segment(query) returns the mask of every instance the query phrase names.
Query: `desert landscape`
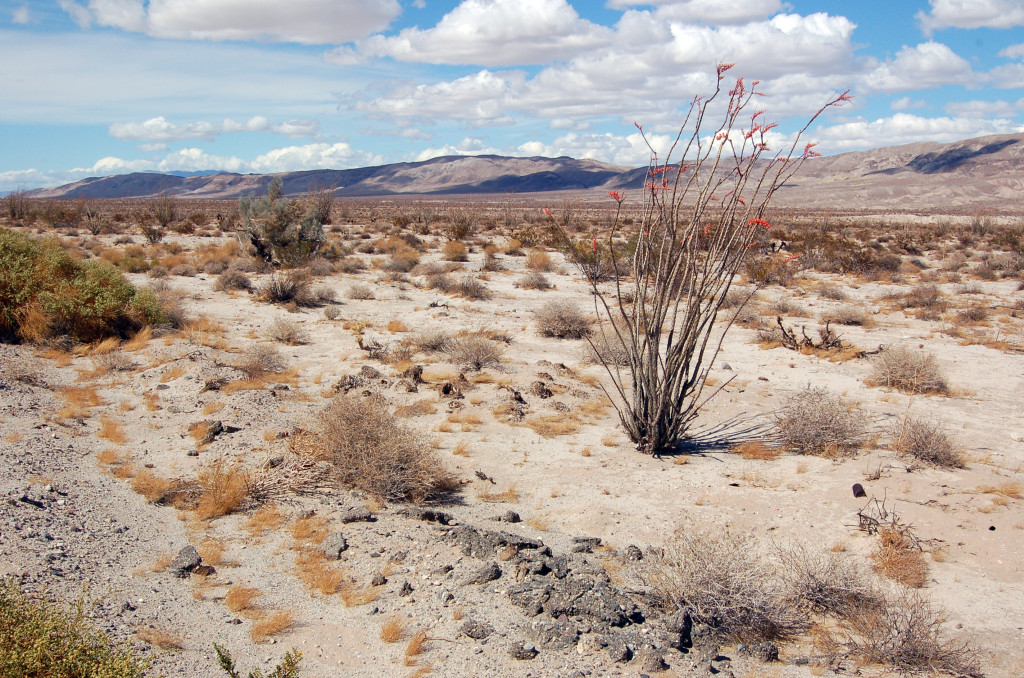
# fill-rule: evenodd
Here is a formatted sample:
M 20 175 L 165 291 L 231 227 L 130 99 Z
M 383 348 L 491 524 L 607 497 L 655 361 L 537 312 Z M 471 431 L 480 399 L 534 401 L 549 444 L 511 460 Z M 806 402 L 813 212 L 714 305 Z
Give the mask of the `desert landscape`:
M 412 185 L 401 196 L 342 198 L 307 185 L 269 196 L 215 199 L 173 193 L 97 197 L 16 192 L 6 197 L 0 239 L 0 575 L 5 577 L 4 618 L 13 619 L 14 600 L 82 601 L 77 620 L 149 667 L 115 675 L 204 676 L 253 670 L 280 676 L 733 676 L 924 675 L 1019 676 L 1024 671 L 1024 235 L 1018 210 L 974 188 L 999 209 L 948 207 L 978 166 L 1014 149 L 1019 137 L 999 147 L 938 169 L 913 160 L 934 147 L 823 161 L 861 175 L 902 166 L 907 176 L 888 180 L 889 197 L 865 204 L 864 184 L 846 176 L 823 204 L 780 191 L 714 318 L 712 348 L 698 361 L 702 398 L 677 445 L 645 455 L 623 426 L 613 376 L 629 362 L 630 343 L 615 339 L 616 309 L 639 306 L 642 292 L 615 292 L 616 282 L 639 284 L 638 268 L 614 268 L 615 247 L 638 247 L 651 219 L 644 193 L 620 184 L 544 193 L 431 194 Z M 311 251 L 303 238 L 273 241 L 258 215 L 315 213 L 323 234 Z M 92 304 L 122 294 L 124 315 L 92 313 Z M 104 289 L 76 297 L 53 278 Z M 991 138 L 959 146 L 993 149 Z

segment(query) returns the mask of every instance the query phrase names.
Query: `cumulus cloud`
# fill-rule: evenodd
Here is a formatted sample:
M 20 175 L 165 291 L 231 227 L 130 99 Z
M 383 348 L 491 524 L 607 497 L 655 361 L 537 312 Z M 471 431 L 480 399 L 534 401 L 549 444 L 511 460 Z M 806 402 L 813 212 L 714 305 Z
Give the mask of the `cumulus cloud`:
M 388 57 L 401 61 L 438 64 L 469 64 L 483 66 L 502 66 L 524 64 L 539 64 L 566 58 L 607 44 L 612 36 L 612 30 L 581 18 L 565 0 L 465 0 L 429 29 L 407 28 L 395 36 L 378 35 L 359 42 L 355 53 L 367 57 Z M 328 59 L 338 58 L 344 63 L 351 60 L 354 52 L 344 49 L 328 54 Z
M 785 9 L 785 4 L 780 0 L 732 0 L 725 2 L 718 0 L 611 0 L 607 6 L 618 9 L 628 9 L 639 5 L 656 7 L 660 16 L 685 21 L 712 24 L 738 24 L 766 18 Z
M 1018 0 L 929 0 L 930 12 L 920 11 L 915 15 L 926 35 L 930 35 L 936 30 L 947 28 L 958 28 L 969 29 L 986 27 L 1004 29 L 1024 25 L 1024 8 Z
M 474 137 L 465 137 L 462 141 L 455 145 L 445 145 L 441 147 L 425 149 L 415 156 L 415 161 L 423 161 L 438 157 L 457 155 L 466 156 L 492 154 L 503 154 L 508 152 L 500 149 L 486 146 L 481 139 Z
M 508 101 L 514 97 L 514 91 L 523 79 L 522 74 L 499 74 L 486 70 L 453 80 L 430 85 L 400 84 L 386 96 L 366 101 L 359 99 L 353 104 L 356 110 L 398 119 L 441 118 L 467 121 L 479 124 L 508 124 L 512 121 L 505 113 L 505 107 Z
M 893 59 L 880 64 L 870 72 L 863 76 L 862 81 L 867 89 L 882 92 L 891 92 L 924 89 L 957 83 L 964 84 L 972 82 L 975 78 L 969 63 L 944 44 L 931 41 L 912 47 L 904 46 Z
M 1006 47 L 998 53 L 998 56 L 1006 58 L 1017 59 L 1024 59 L 1024 42 Z
M 109 131 L 110 135 L 121 140 L 154 143 L 164 143 L 183 140 L 198 139 L 211 141 L 222 133 L 255 132 L 271 132 L 292 137 L 317 136 L 320 127 L 318 122 L 313 120 L 297 120 L 271 124 L 268 119 L 262 116 L 255 116 L 245 121 L 239 122 L 229 118 L 218 124 L 200 121 L 179 125 L 170 123 L 162 115 L 142 122 L 116 123 L 110 126 Z
M 80 26 L 87 27 L 93 24 L 118 28 L 127 31 L 145 33 L 158 38 L 224 40 L 262 40 L 308 44 L 338 44 L 358 39 L 385 28 L 402 11 L 397 0 L 291 0 L 286 3 L 275 0 L 90 0 L 84 4 L 70 0 L 59 0 L 61 6 Z
M 970 117 L 923 117 L 905 113 L 897 113 L 892 116 L 871 121 L 857 120 L 815 130 L 813 135 L 823 152 L 836 152 L 903 144 L 921 141 L 951 142 L 985 135 L 1018 133 L 1024 131 L 1024 125 L 1011 120 L 999 119 L 989 120 Z
M 909 95 L 895 100 L 891 103 L 891 107 L 893 110 L 900 111 L 909 110 L 917 108 L 925 108 L 927 105 L 925 101 L 921 100 L 913 100 Z
M 1000 100 L 994 101 L 982 101 L 976 100 L 972 101 L 952 102 L 943 106 L 946 112 L 956 116 L 979 118 L 1012 118 L 1024 112 L 1024 98 L 1020 98 L 1015 102 L 1009 102 Z

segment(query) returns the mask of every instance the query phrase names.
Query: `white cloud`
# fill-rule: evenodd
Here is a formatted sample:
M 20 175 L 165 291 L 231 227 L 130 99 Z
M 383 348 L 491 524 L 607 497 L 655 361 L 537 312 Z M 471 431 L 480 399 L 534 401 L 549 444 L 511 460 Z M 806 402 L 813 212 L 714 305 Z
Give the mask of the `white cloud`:
M 249 170 L 257 172 L 273 172 L 294 171 L 324 168 L 342 168 L 373 165 L 383 162 L 382 156 L 355 150 L 347 143 L 318 143 L 300 146 L 293 146 L 275 149 L 259 156 L 247 165 Z
M 428 118 L 443 118 L 467 121 L 478 124 L 507 124 L 512 121 L 504 112 L 505 105 L 514 97 L 513 91 L 522 80 L 522 74 L 498 74 L 485 70 L 452 81 L 429 85 L 402 85 L 397 87 L 385 97 L 367 101 L 357 100 L 354 105 L 354 109 L 369 113 L 385 115 L 397 119 Z
M 902 111 L 920 108 L 925 108 L 927 105 L 925 101 L 921 100 L 913 100 L 908 95 L 895 100 L 891 104 L 891 109 L 898 111 Z
M 610 0 L 607 6 L 618 9 L 625 9 L 640 5 L 645 6 L 656 6 L 659 16 L 690 22 L 698 22 L 710 24 L 738 24 L 763 19 L 783 10 L 786 4 L 779 0 L 732 0 L 725 2 L 718 0 Z
M 14 24 L 23 25 L 28 24 L 32 19 L 30 12 L 28 7 L 23 5 L 16 8 L 12 13 L 12 21 Z
M 211 141 L 222 133 L 255 132 L 271 132 L 292 137 L 317 136 L 320 127 L 318 122 L 313 120 L 295 120 L 271 125 L 268 119 L 262 116 L 255 116 L 244 122 L 238 122 L 229 118 L 220 124 L 201 121 L 178 125 L 169 122 L 162 115 L 142 122 L 116 123 L 109 127 L 110 136 L 127 141 L 155 142 L 162 143 L 192 139 Z
M 945 105 L 944 110 L 948 113 L 960 117 L 985 118 L 1012 118 L 1024 112 L 1024 97 L 1015 102 L 997 101 L 976 101 L 952 102 Z
M 1024 42 L 1006 47 L 998 53 L 998 56 L 1006 58 L 1017 59 L 1024 59 Z
M 892 116 L 871 121 L 859 120 L 816 129 L 813 134 L 814 140 L 820 143 L 819 151 L 836 152 L 904 144 L 921 141 L 951 142 L 985 135 L 1018 133 L 1024 131 L 1024 125 L 1010 120 L 1000 119 L 990 120 L 967 117 L 923 117 L 905 113 L 897 113 Z
M 221 40 L 263 40 L 309 44 L 337 44 L 361 38 L 386 27 L 402 11 L 397 0 L 290 0 L 286 3 L 273 0 L 91 0 L 85 5 L 69 0 L 60 0 L 60 4 L 80 26 L 87 27 L 93 23 L 161 38 Z
M 999 89 L 1017 89 L 1024 88 L 1024 63 L 1014 63 L 997 67 L 993 69 L 987 74 L 989 82 Z
M 438 157 L 457 155 L 466 156 L 492 154 L 503 154 L 502 150 L 486 146 L 481 139 L 473 137 L 466 137 L 458 145 L 447 145 L 436 148 L 426 148 L 415 156 L 415 161 L 423 161 Z
M 867 89 L 882 92 L 891 92 L 924 89 L 955 83 L 971 83 L 975 78 L 969 63 L 944 44 L 930 41 L 912 47 L 904 46 L 894 59 L 878 65 L 875 69 L 863 76 L 862 81 Z
M 439 64 L 468 64 L 482 66 L 502 66 L 524 64 L 539 64 L 572 56 L 607 44 L 613 35 L 611 29 L 583 20 L 565 0 L 465 0 L 445 16 L 431 29 L 407 28 L 395 36 L 374 36 L 358 43 L 356 53 L 366 57 L 390 57 L 400 61 Z M 352 53 L 344 49 L 336 53 L 342 60 L 350 60 Z
M 921 23 L 922 29 L 928 36 L 935 30 L 947 28 L 957 28 L 970 29 L 983 27 L 1004 29 L 1024 25 L 1024 7 L 1019 0 L 929 0 L 931 8 L 929 12 L 920 11 L 914 16 Z

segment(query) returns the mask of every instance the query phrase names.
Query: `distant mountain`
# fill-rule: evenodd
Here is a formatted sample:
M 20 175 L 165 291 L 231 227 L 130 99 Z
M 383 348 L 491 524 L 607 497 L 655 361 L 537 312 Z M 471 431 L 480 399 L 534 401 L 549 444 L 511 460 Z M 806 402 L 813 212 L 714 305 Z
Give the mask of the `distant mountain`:
M 186 198 L 231 199 L 265 192 L 273 175 L 282 178 L 285 195 L 299 195 L 317 187 L 333 187 L 337 197 L 436 196 L 642 189 L 647 169 L 623 167 L 590 160 L 539 157 L 523 158 L 484 155 L 480 156 L 446 156 L 425 161 L 343 170 L 317 170 L 264 175 L 206 172 L 170 174 L 138 173 L 86 179 L 56 188 L 32 191 L 34 197 L 77 198 L 142 198 L 156 196 L 164 192 Z M 982 137 L 948 144 L 925 142 L 811 159 L 777 195 L 776 205 L 873 209 L 924 210 L 980 209 L 984 207 L 1017 208 L 1024 205 L 1024 134 Z

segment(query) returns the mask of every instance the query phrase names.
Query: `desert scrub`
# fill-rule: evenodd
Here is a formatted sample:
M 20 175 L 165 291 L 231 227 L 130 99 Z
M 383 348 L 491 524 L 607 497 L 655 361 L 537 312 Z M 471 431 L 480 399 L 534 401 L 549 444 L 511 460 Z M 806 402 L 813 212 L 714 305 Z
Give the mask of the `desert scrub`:
M 864 443 L 867 431 L 867 420 L 854 406 L 823 388 L 807 387 L 791 397 L 774 416 L 774 423 L 781 445 L 795 453 L 833 458 L 851 455 Z
M 572 302 L 563 300 L 557 300 L 545 304 L 534 313 L 538 330 L 542 336 L 569 339 L 580 339 L 589 336 L 591 329 L 591 319 L 582 312 L 577 305 Z
M 404 501 L 420 503 L 442 495 L 453 489 L 455 482 L 434 450 L 412 429 L 399 422 L 380 400 L 370 397 L 353 397 L 343 396 L 335 399 L 317 418 L 317 431 L 325 460 L 332 464 L 337 479 L 344 485 L 362 490 L 386 501 Z
M 872 359 L 873 371 L 867 382 L 869 385 L 891 387 L 910 394 L 932 393 L 939 394 L 946 394 L 950 391 L 948 384 L 933 356 L 925 351 L 909 349 L 902 346 L 890 346 Z
M 485 368 L 496 368 L 501 366 L 504 356 L 504 352 L 502 347 L 483 333 L 477 332 L 454 338 L 444 350 L 451 356 L 452 361 L 466 368 L 479 371 Z
M 115 266 L 103 261 L 77 261 L 59 242 L 35 240 L 5 229 L 0 229 L 0 341 L 41 341 L 51 337 L 65 335 L 79 341 L 93 341 L 110 336 L 128 337 L 145 325 L 167 324 L 168 320 L 153 292 L 133 287 Z
M 950 436 L 937 421 L 913 418 L 906 416 L 894 427 L 892 446 L 893 450 L 900 454 L 910 456 L 917 460 L 931 465 L 950 468 L 962 468 L 966 465 L 963 453 Z
M 148 662 L 136 657 L 129 646 L 118 644 L 105 633 L 95 628 L 88 619 L 88 605 L 80 599 L 71 611 L 66 611 L 53 604 L 29 598 L 12 579 L 0 583 L 0 676 L 15 677 L 77 678 L 81 676 L 94 676 L 108 678 L 132 678 L 145 676 L 149 667 Z
M 244 230 L 256 255 L 269 264 L 290 267 L 300 265 L 316 254 L 325 241 L 324 226 L 329 220 L 333 194 L 329 188 L 311 192 L 304 200 L 290 200 L 282 197 L 283 185 L 280 177 L 274 177 L 269 185 L 267 194 L 259 197 L 244 197 L 239 200 L 239 215 Z

